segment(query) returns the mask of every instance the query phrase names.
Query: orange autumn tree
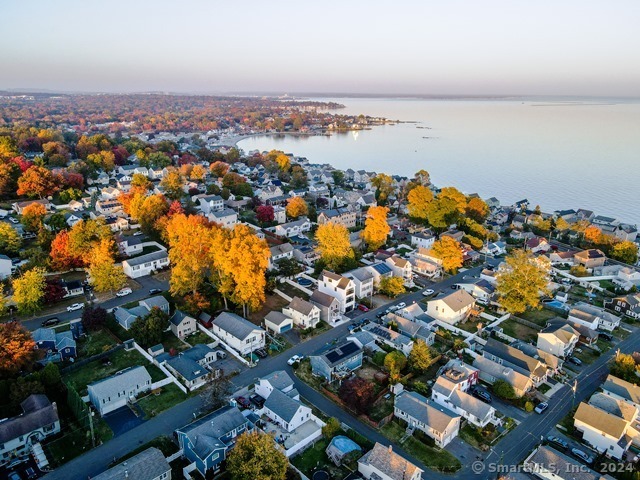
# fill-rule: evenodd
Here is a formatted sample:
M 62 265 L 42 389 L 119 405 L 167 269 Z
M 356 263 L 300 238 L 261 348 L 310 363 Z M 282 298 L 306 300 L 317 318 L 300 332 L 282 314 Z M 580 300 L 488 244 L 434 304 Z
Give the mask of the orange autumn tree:
M 0 377 L 6 377 L 11 376 L 32 365 L 36 357 L 36 346 L 30 332 L 17 322 L 9 322 L 7 323 L 0 323 L 0 355 Z
M 387 221 L 387 215 L 389 211 L 388 207 L 376 206 L 368 209 L 365 223 L 365 227 L 361 235 L 362 238 L 368 246 L 371 251 L 376 250 L 384 244 L 390 231 L 390 227 Z
M 288 201 L 286 208 L 286 212 L 287 216 L 294 219 L 308 214 L 308 206 L 305 200 L 301 197 L 295 196 Z
M 51 260 L 51 266 L 54 271 L 64 271 L 69 269 L 82 267 L 83 263 L 82 258 L 71 253 L 69 249 L 69 234 L 67 230 L 62 230 L 56 235 L 51 244 L 50 254 Z
M 55 194 L 60 188 L 60 182 L 58 178 L 53 175 L 51 171 L 44 167 L 34 165 L 24 172 L 19 178 L 17 183 L 18 187 L 17 192 L 18 195 L 25 195 L 31 197 L 37 197 L 41 198 Z
M 602 231 L 597 227 L 593 225 L 589 225 L 591 226 L 586 227 L 584 231 L 584 236 L 585 240 L 591 244 L 597 244 L 601 243 L 602 239 Z
M 490 212 L 490 208 L 485 201 L 478 197 L 475 197 L 470 199 L 467 205 L 466 210 L 466 215 L 470 217 L 474 220 L 479 223 L 483 223 L 486 219 Z
M 228 171 L 230 166 L 230 165 L 224 162 L 220 161 L 215 161 L 217 162 L 212 163 L 209 168 L 212 175 L 216 177 L 224 177 Z
M 43 224 L 43 219 L 47 212 L 45 206 L 40 203 L 32 203 L 24 208 L 22 212 L 21 223 L 25 227 L 25 231 L 34 232 L 38 231 Z
M 67 242 L 68 242 L 68 251 L 70 255 L 81 258 L 84 266 L 91 264 L 91 253 L 94 247 L 98 245 L 103 239 L 112 239 L 112 233 L 110 227 L 106 224 L 102 218 L 92 219 L 82 220 L 76 223 L 69 231 Z

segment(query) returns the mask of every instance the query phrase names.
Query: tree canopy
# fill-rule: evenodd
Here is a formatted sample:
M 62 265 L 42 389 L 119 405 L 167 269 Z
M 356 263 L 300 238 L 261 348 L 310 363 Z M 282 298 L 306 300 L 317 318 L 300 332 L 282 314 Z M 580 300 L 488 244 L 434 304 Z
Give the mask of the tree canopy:
M 370 251 L 376 250 L 384 245 L 391 229 L 387 221 L 387 215 L 389 211 L 388 207 L 379 206 L 375 206 L 368 209 L 365 222 L 365 227 L 361 234 L 363 240 L 368 246 Z
M 496 288 L 501 306 L 510 313 L 515 314 L 523 313 L 528 308 L 539 308 L 541 294 L 546 294 L 549 280 L 550 264 L 544 257 L 533 258 L 532 253 L 518 249 L 506 257 L 506 265 L 498 271 Z
M 450 236 L 443 236 L 437 241 L 433 243 L 430 253 L 433 257 L 440 259 L 442 262 L 442 267 L 448 272 L 456 272 L 463 264 L 463 255 L 460 243 Z
M 227 460 L 227 469 L 233 480 L 286 480 L 288 462 L 287 457 L 276 447 L 273 437 L 256 430 L 252 432 L 246 432 L 239 436 L 233 449 L 229 454 Z

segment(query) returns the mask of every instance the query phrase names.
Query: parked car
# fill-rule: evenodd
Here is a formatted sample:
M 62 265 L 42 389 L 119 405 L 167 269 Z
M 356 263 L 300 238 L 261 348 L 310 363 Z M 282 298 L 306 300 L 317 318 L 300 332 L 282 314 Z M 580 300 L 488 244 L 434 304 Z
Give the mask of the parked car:
M 59 318 L 55 317 L 51 317 L 43 321 L 41 325 L 43 327 L 53 326 L 59 324 L 60 322 Z
M 228 358 L 227 357 L 227 352 L 226 352 L 223 350 L 217 350 L 215 351 L 217 358 L 222 359 Z
M 302 357 L 301 357 L 297 355 L 293 355 L 287 362 L 289 366 L 290 364 L 290 366 L 302 360 Z
M 12 217 L 9 218 L 9 219 L 11 223 L 16 224 L 20 223 L 19 222 L 16 218 Z
M 473 390 L 473 396 L 474 396 L 487 403 L 492 403 L 492 398 L 490 394 L 484 390 L 477 388 Z
M 29 467 L 25 469 L 25 475 L 26 475 L 28 479 L 36 478 L 37 476 L 35 470 L 31 467 Z
M 369 310 L 370 309 L 366 306 L 362 304 L 359 304 L 357 308 L 359 308 L 357 309 L 364 312 L 368 312 Z
M 149 290 L 149 294 L 159 294 L 163 291 L 162 290 L 157 288 L 153 288 Z
M 433 289 L 425 289 L 422 293 L 423 296 L 429 296 L 434 294 L 435 293 Z
M 118 297 L 122 297 L 128 295 L 132 293 L 132 289 L 128 287 L 125 287 L 117 292 L 116 295 Z
M 376 314 L 376 318 L 380 319 L 386 315 L 388 313 L 386 312 L 378 312 L 380 313 Z
M 593 463 L 594 459 L 591 455 L 588 454 L 583 451 L 576 448 L 572 448 L 571 450 L 572 454 L 581 460 L 589 465 Z
M 251 408 L 251 403 L 249 400 L 242 396 L 240 396 L 236 398 L 236 402 L 242 407 L 246 409 L 249 408 Z
M 68 312 L 76 311 L 84 308 L 84 304 L 82 303 L 75 303 L 73 304 L 68 306 L 67 309 Z
M 396 305 L 396 309 L 401 309 L 406 307 L 406 303 L 404 302 L 400 302 L 400 303 Z
M 263 348 L 261 348 L 254 351 L 260 358 L 266 358 L 268 355 L 267 351 Z
M 548 408 L 549 404 L 545 402 L 541 402 L 543 403 L 540 403 L 536 406 L 534 411 L 539 414 L 541 414 Z
M 8 480 L 22 480 L 20 476 L 17 472 L 13 471 L 14 472 L 10 472 L 8 476 Z
M 250 397 L 251 402 L 253 402 L 258 408 L 262 408 L 263 407 L 266 400 L 261 396 L 257 394 L 255 394 Z
M 143 235 L 143 232 L 139 231 L 136 232 L 132 235 L 134 236 L 138 236 Z
M 458 290 L 456 289 L 460 289 L 460 285 L 456 284 L 452 284 L 454 285 L 451 285 L 451 289 Z
M 480 297 L 482 298 L 476 298 L 476 303 L 480 304 L 481 305 L 485 305 L 485 306 L 489 304 L 489 301 L 485 298 Z
M 582 361 L 579 358 L 575 357 L 572 356 L 571 358 L 570 356 L 568 360 L 572 363 L 578 366 L 580 366 L 582 365 Z
M 605 340 L 610 342 L 613 340 L 613 336 L 611 334 L 604 332 L 602 332 L 598 331 L 598 335 Z
M 549 435 L 547 438 L 547 442 L 554 445 L 554 446 L 559 447 L 566 450 L 569 446 L 569 444 L 564 440 L 558 437 Z

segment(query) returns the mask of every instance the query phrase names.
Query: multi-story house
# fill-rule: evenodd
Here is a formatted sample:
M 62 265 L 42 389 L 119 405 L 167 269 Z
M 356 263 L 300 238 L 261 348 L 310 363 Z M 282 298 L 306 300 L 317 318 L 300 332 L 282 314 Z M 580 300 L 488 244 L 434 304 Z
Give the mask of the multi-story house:
M 322 292 L 318 290 L 314 290 L 309 300 L 311 304 L 315 305 L 320 311 L 320 319 L 332 325 L 342 319 L 341 308 L 339 300 L 335 296 Z
M 363 350 L 354 341 L 346 341 L 320 354 L 310 356 L 310 360 L 313 374 L 320 375 L 330 382 L 348 377 L 354 371 L 362 366 L 363 356 Z
M 579 340 L 580 336 L 576 330 L 568 324 L 562 325 L 550 325 L 537 334 L 537 348 L 558 357 L 564 358 L 568 358 L 572 353 Z
M 160 450 L 154 447 L 151 447 L 124 461 L 97 476 L 92 477 L 92 480 L 118 480 L 131 478 L 137 480 L 171 480 L 171 467 Z
M 67 360 L 76 357 L 76 342 L 71 331 L 57 332 L 51 328 L 39 328 L 33 332 L 33 339 L 36 344 L 35 349 L 42 350 L 46 353 L 48 361 L 54 361 Z
M 372 450 L 363 455 L 358 461 L 358 472 L 365 480 L 421 480 L 423 471 L 403 457 L 394 452 L 391 445 L 387 447 L 376 442 Z
M 397 255 L 392 255 L 385 260 L 385 263 L 391 268 L 393 272 L 393 276 L 403 278 L 405 285 L 410 287 L 413 286 L 413 279 L 412 264 L 407 260 Z
M 574 264 L 582 265 L 586 268 L 590 269 L 603 266 L 605 264 L 607 257 L 601 250 L 597 249 L 591 249 L 587 250 L 581 251 L 574 254 Z
M 411 260 L 412 266 L 412 272 L 428 278 L 435 278 L 441 276 L 443 271 L 442 260 L 432 256 L 431 255 L 429 250 L 420 246 L 417 251 L 413 253 Z
M 265 346 L 265 331 L 259 327 L 242 317 L 230 312 L 222 312 L 212 321 L 212 332 L 220 339 L 242 355 L 248 355 L 254 351 Z
M 483 350 L 483 356 L 501 365 L 509 367 L 530 378 L 534 385 L 538 386 L 547 380 L 548 370 L 547 366 L 541 359 L 531 357 L 520 350 L 492 338 L 490 338 L 487 342 Z
M 616 297 L 612 299 L 605 299 L 604 303 L 604 307 L 608 309 L 632 318 L 640 318 L 640 293 L 628 294 L 630 295 Z
M 475 299 L 463 289 L 459 289 L 440 298 L 430 300 L 427 304 L 427 309 L 426 313 L 433 318 L 447 323 L 453 325 L 466 319 L 475 305 Z
M 224 201 L 222 197 L 218 195 L 206 195 L 198 198 L 201 210 L 206 216 L 211 212 L 223 210 L 224 206 Z
M 274 231 L 276 235 L 289 238 L 310 231 L 312 225 L 310 221 L 306 217 L 302 217 L 295 221 L 290 222 L 279 225 L 275 227 Z
M 181 339 L 196 332 L 197 330 L 197 324 L 196 319 L 185 313 L 180 310 L 176 310 L 173 315 L 170 319 L 170 328 L 173 334 L 180 339 Z
M 411 245 L 417 248 L 422 248 L 429 251 L 435 242 L 436 238 L 433 234 L 425 232 L 419 232 L 411 234 Z
M 513 368 L 509 367 L 485 357 L 476 357 L 473 362 L 473 367 L 478 369 L 479 373 L 479 378 L 492 385 L 496 380 L 504 380 L 512 386 L 517 397 L 521 397 L 533 388 L 534 384 L 529 375 L 521 373 Z
M 362 328 L 362 330 L 367 332 L 375 338 L 379 342 L 397 350 L 401 351 L 404 355 L 408 356 L 413 348 L 414 342 L 411 338 L 403 334 L 390 329 L 390 328 L 373 323 L 369 323 Z
M 640 410 L 640 386 L 631 383 L 609 374 L 605 382 L 601 387 L 604 394 L 612 397 L 615 399 L 623 401 L 630 404 L 639 410 Z
M 220 210 L 215 210 L 208 213 L 207 217 L 210 221 L 215 223 L 223 227 L 231 229 L 238 223 L 238 216 L 237 212 L 229 208 L 224 208 Z
M 301 298 L 296 296 L 291 301 L 287 307 L 283 307 L 282 313 L 292 319 L 295 326 L 304 329 L 316 327 L 320 321 L 321 312 L 319 307 Z
M 433 385 L 431 399 L 436 403 L 463 417 L 470 423 L 477 427 L 484 428 L 490 423 L 499 424 L 495 409 L 488 404 L 479 399 L 474 397 L 461 388 L 460 384 L 450 380 L 445 376 L 440 376 Z
M 362 299 L 363 298 L 369 298 L 373 295 L 374 285 L 374 279 L 375 277 L 369 269 L 365 267 L 361 267 L 344 273 L 344 276 L 352 280 L 354 284 L 356 298 Z
M 289 243 L 283 243 L 283 244 L 270 247 L 270 253 L 269 264 L 268 268 L 271 270 L 278 268 L 278 261 L 285 259 L 289 259 L 293 258 L 293 246 Z
M 353 280 L 347 277 L 325 270 L 324 270 L 318 280 L 318 291 L 332 296 L 338 299 L 340 307 L 340 312 L 344 313 L 352 311 L 355 307 L 355 285 Z
M 356 212 L 345 209 L 333 209 L 321 211 L 318 215 L 318 219 L 317 221 L 318 225 L 322 225 L 328 223 L 340 224 L 347 228 L 352 228 L 356 226 Z

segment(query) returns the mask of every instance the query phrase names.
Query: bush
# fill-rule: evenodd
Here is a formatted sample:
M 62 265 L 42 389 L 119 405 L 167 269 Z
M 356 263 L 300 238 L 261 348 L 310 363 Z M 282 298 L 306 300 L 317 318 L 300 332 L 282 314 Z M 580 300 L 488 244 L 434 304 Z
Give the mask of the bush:
M 322 433 L 324 437 L 327 441 L 331 441 L 332 438 L 339 432 L 341 428 L 341 423 L 334 417 L 332 417 L 327 420 L 326 424 L 322 428 Z
M 531 412 L 534 410 L 534 406 L 532 402 L 528 401 L 525 404 L 524 408 L 526 412 L 530 413 Z
M 503 380 L 496 380 L 493 385 L 492 390 L 498 397 L 509 400 L 514 399 L 516 395 L 512 386 L 507 382 Z
M 378 351 L 374 354 L 372 358 L 372 362 L 378 366 L 383 366 L 386 355 L 386 354 L 387 353 Z

